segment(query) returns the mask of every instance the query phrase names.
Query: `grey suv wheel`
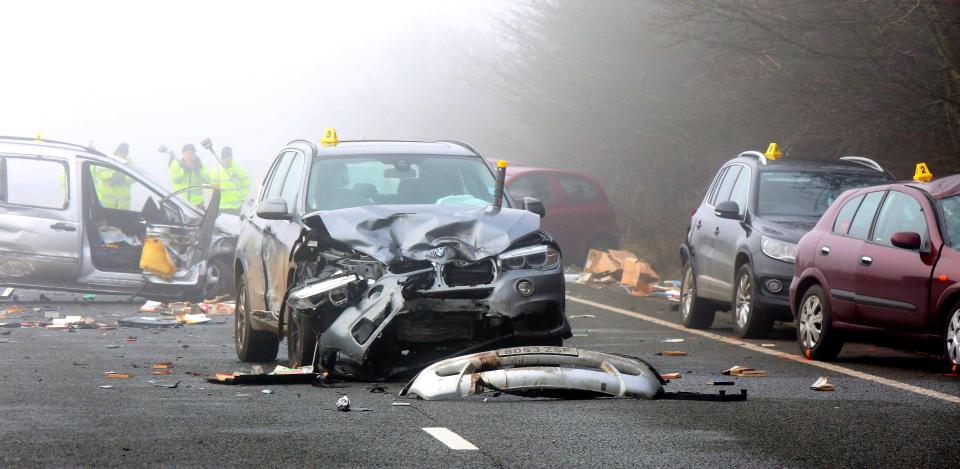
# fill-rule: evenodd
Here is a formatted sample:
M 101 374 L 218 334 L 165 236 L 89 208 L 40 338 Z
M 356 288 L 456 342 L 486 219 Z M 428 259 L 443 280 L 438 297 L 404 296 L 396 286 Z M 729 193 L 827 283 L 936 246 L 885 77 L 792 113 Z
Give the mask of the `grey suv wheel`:
M 714 320 L 716 307 L 713 304 L 697 296 L 696 281 L 696 276 L 691 261 L 688 260 L 684 265 L 681 279 L 680 313 L 683 325 L 688 328 L 699 329 L 705 329 L 710 328 Z
M 253 329 L 250 317 L 249 292 L 244 274 L 238 280 L 237 290 L 238 289 L 235 312 L 235 342 L 238 358 L 245 362 L 269 362 L 275 360 L 279 349 L 279 339 L 276 334 Z
M 774 322 L 757 306 L 756 295 L 758 287 L 755 282 L 752 267 L 748 264 L 744 264 L 738 269 L 735 279 L 732 306 L 734 333 L 741 338 L 762 338 L 767 336 L 771 330 Z

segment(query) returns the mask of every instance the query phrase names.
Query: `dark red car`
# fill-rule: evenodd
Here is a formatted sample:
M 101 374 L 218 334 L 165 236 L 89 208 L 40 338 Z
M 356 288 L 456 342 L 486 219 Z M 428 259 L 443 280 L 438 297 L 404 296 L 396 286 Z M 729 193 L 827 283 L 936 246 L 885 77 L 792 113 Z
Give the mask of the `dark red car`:
M 960 174 L 927 183 L 898 183 L 848 191 L 835 201 L 819 221 L 816 227 L 802 238 L 798 246 L 795 274 L 790 289 L 792 311 L 797 322 L 798 342 L 803 352 L 812 359 L 832 359 L 838 354 L 846 338 L 853 336 L 861 337 L 933 340 L 941 342 L 943 352 L 952 365 L 957 366 L 960 353 L 960 251 Z
M 527 196 L 539 199 L 547 210 L 542 222 L 543 229 L 555 238 L 561 249 L 565 263 L 582 264 L 590 248 L 609 249 L 618 248 L 620 238 L 614 210 L 599 182 L 595 178 L 579 172 L 565 170 L 511 165 L 507 172 L 506 186 L 513 197 L 517 199 Z

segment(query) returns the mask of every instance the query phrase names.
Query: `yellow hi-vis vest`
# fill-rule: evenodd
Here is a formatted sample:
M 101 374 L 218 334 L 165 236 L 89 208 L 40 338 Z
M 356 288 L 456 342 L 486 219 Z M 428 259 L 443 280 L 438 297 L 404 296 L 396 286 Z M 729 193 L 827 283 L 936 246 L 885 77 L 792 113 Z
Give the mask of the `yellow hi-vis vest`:
M 131 186 L 133 181 L 121 172 L 103 166 L 95 165 L 92 168 L 92 174 L 95 188 L 98 199 L 103 207 L 124 210 L 130 210 L 131 198 Z
M 172 160 L 168 168 L 171 182 L 174 192 L 184 189 L 209 183 L 209 179 L 204 168 L 202 166 L 191 171 L 185 170 L 178 160 Z M 202 207 L 204 201 L 204 191 L 200 189 L 185 192 L 182 196 L 191 203 Z
M 229 210 L 232 209 L 239 209 L 242 205 L 249 189 L 250 183 L 247 171 L 234 162 L 228 169 L 219 164 L 212 170 L 211 179 L 211 184 L 221 190 L 220 208 Z

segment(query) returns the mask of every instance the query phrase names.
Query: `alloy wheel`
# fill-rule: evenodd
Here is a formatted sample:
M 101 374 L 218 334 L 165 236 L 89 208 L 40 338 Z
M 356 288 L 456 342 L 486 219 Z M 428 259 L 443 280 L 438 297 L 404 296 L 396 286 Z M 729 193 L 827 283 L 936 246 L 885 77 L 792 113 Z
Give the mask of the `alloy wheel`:
M 741 329 L 745 328 L 750 318 L 752 303 L 752 297 L 751 286 L 752 282 L 749 274 L 746 273 L 739 278 L 736 296 L 736 304 L 735 308 L 737 325 Z
M 688 267 L 684 270 L 682 282 L 682 288 L 680 302 L 681 300 L 681 313 L 684 320 L 687 320 L 690 314 L 692 306 L 694 292 L 693 285 L 693 277 L 692 268 Z
M 956 309 L 953 313 L 948 322 L 946 333 L 946 351 L 951 364 L 956 365 L 960 365 L 960 309 Z
M 246 314 L 246 285 L 241 285 L 238 292 L 235 310 L 235 336 L 238 347 L 244 343 L 246 331 L 246 323 L 247 319 Z
M 800 339 L 804 349 L 812 349 L 816 347 L 820 340 L 821 335 L 823 331 L 823 318 L 824 320 L 823 308 L 819 297 L 813 295 L 808 296 L 800 310 L 800 315 L 798 323 Z
M 217 262 L 208 261 L 206 276 L 206 285 L 204 291 L 204 299 L 215 297 L 221 288 L 221 277 L 222 273 Z

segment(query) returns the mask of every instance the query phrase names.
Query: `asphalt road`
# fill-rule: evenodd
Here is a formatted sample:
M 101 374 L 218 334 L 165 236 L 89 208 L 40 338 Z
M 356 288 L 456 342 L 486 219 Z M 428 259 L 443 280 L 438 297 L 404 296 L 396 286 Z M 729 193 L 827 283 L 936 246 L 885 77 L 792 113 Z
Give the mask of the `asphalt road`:
M 346 383 L 326 388 L 303 385 L 269 386 L 229 386 L 206 383 L 198 374 L 251 369 L 236 360 L 229 317 L 217 317 L 228 322 L 163 330 L 136 329 L 57 331 L 30 328 L 0 329 L 0 366 L 0 466 L 281 466 L 524 467 L 767 466 L 800 467 L 842 466 L 957 467 L 960 463 L 960 378 L 946 375 L 932 356 L 863 345 L 848 346 L 835 364 L 841 371 L 823 369 L 801 359 L 769 353 L 797 353 L 789 329 L 780 329 L 772 340 L 730 341 L 729 315 L 719 315 L 710 337 L 671 328 L 678 315 L 664 302 L 570 286 L 569 295 L 619 308 L 617 312 L 570 300 L 567 314 L 597 316 L 572 319 L 576 335 L 567 345 L 643 357 L 664 373 L 679 372 L 683 377 L 666 385 L 668 391 L 715 393 L 718 388 L 705 382 L 723 378 L 719 372 L 736 364 L 766 370 L 767 378 L 736 378 L 732 390 L 748 389 L 748 402 L 606 399 L 572 401 L 494 397 L 435 402 L 398 399 L 395 395 L 403 383 L 386 383 L 388 393 L 370 393 L 370 383 Z M 52 303 L 64 313 L 99 316 L 107 322 L 135 314 L 136 304 L 102 302 L 100 298 L 90 303 Z M 444 427 L 467 440 L 477 450 L 452 450 L 422 428 Z M 336 412 L 335 401 L 343 394 L 368 412 Z M 816 392 L 808 387 L 825 373 L 838 388 L 833 392 Z M 174 362 L 173 375 L 153 377 L 149 366 L 158 361 Z M 688 357 L 666 357 L 654 355 L 663 350 L 684 350 Z M 130 379 L 105 379 L 106 371 L 131 373 Z M 658 323 L 634 317 L 629 312 L 669 322 Z M 683 338 L 683 343 L 661 343 L 668 338 Z M 409 402 L 410 406 L 391 406 L 395 402 Z M 74 299 L 54 296 L 53 301 Z

